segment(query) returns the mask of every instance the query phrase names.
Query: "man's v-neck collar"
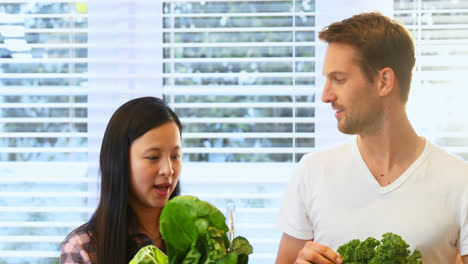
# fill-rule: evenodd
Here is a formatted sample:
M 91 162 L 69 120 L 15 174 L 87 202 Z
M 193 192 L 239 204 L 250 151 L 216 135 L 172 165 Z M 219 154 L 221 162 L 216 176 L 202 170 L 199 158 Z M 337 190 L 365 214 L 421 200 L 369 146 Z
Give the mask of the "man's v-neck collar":
M 357 153 L 356 157 L 358 157 L 359 166 L 364 173 L 365 171 L 366 176 L 370 182 L 375 186 L 377 192 L 381 194 L 386 194 L 391 192 L 401 186 L 418 168 L 422 165 L 429 155 L 431 148 L 430 143 L 426 140 L 424 151 L 422 153 L 409 167 L 406 171 L 405 171 L 394 181 L 390 184 L 386 186 L 381 186 L 379 182 L 375 178 L 369 169 L 362 156 L 359 150 L 357 143 L 357 137 L 355 137 L 352 144 L 353 151 Z

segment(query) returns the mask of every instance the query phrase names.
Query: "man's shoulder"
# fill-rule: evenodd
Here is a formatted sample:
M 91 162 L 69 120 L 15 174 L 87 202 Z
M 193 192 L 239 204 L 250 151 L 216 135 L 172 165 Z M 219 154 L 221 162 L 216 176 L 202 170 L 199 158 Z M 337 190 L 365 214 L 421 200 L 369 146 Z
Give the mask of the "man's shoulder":
M 320 149 L 314 152 L 309 153 L 304 155 L 301 162 L 313 162 L 318 161 L 322 162 L 331 161 L 335 162 L 337 158 L 346 158 L 350 157 L 354 155 L 353 148 L 353 144 L 356 144 L 352 141 L 347 141 L 347 142 L 334 146 L 328 148 Z
M 429 143 L 431 148 L 431 154 L 430 152 L 431 162 L 439 165 L 443 165 L 445 167 L 450 167 L 455 166 L 453 167 L 463 169 L 468 169 L 468 163 L 465 161 L 460 157 L 448 152 L 448 151 L 435 144 L 431 143 Z
M 450 179 L 448 178 L 454 177 L 464 182 L 468 183 L 468 163 L 461 158 L 432 143 L 428 143 L 431 145 L 431 150 L 430 154 L 429 163 L 428 173 L 443 174 L 445 179 Z

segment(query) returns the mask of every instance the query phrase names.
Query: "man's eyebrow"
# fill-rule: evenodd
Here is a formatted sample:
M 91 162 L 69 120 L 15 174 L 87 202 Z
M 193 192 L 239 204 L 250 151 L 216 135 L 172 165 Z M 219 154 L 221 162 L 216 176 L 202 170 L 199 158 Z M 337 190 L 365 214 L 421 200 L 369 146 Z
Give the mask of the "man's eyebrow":
M 338 71 L 334 71 L 327 74 L 323 73 L 321 73 L 325 76 L 329 76 L 340 75 L 346 75 L 346 73 Z

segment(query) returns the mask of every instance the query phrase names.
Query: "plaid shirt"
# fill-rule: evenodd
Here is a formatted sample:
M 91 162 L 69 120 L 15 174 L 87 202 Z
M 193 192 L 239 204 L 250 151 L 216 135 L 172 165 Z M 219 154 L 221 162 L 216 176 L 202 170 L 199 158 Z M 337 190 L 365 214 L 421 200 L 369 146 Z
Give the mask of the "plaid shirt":
M 88 224 L 84 224 L 73 231 L 67 236 L 62 244 L 60 262 L 62 264 L 97 264 L 97 258 L 95 244 L 94 240 L 92 238 L 92 234 L 88 229 Z M 153 240 L 148 236 L 139 230 L 135 225 L 131 225 L 128 230 L 127 253 L 128 258 L 127 262 L 129 262 L 142 247 L 152 244 L 156 246 Z

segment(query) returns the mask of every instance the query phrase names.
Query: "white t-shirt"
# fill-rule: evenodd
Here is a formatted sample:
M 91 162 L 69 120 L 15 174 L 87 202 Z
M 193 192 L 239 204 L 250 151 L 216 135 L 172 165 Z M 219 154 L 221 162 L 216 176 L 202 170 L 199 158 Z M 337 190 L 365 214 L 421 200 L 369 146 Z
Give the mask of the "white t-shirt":
M 372 175 L 361 156 L 355 138 L 353 141 L 326 151 L 308 154 L 303 157 L 290 181 L 285 193 L 278 223 L 283 232 L 296 238 L 311 240 L 326 245 L 336 251 L 339 246 L 357 238 L 363 240 L 370 236 L 380 240 L 384 233 L 390 232 L 400 235 L 410 246 L 411 251 L 415 248 L 420 249 L 425 264 L 454 263 L 458 252 L 462 255 L 468 255 L 468 163 L 444 151 L 431 143 L 427 143 L 421 156 L 394 182 L 383 188 Z

